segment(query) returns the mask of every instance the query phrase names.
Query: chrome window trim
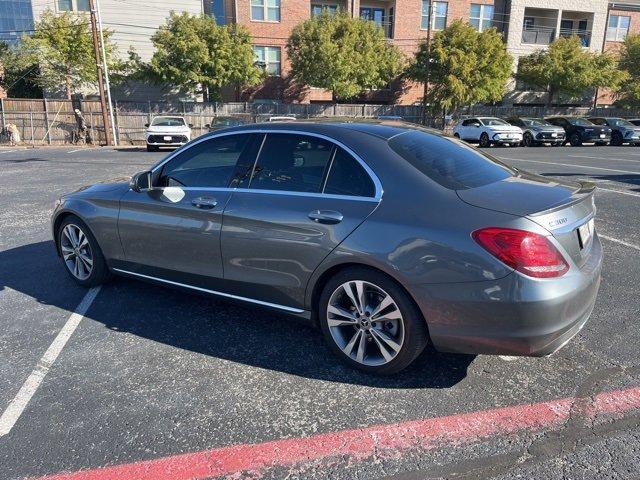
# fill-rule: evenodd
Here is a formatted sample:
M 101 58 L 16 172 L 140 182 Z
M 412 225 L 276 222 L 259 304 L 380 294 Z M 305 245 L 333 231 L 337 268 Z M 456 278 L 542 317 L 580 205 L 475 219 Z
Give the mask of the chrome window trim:
M 172 187 L 154 187 L 158 190 L 163 190 L 166 188 L 179 188 L 184 191 L 220 192 L 235 192 L 239 193 L 244 192 L 256 194 L 278 195 L 299 196 L 304 197 L 323 198 L 358 201 L 379 203 L 379 200 L 373 197 L 368 197 L 333 194 L 329 194 L 318 192 L 299 192 L 283 190 L 271 190 L 255 189 L 237 188 L 215 187 L 184 187 L 174 186 Z
M 374 197 L 363 197 L 317 193 L 287 191 L 255 190 L 269 193 L 290 194 L 294 195 L 298 194 L 323 196 L 351 199 L 367 199 L 370 201 L 381 201 L 383 194 L 383 190 L 382 185 L 378 177 L 364 160 L 350 148 L 341 142 L 326 135 L 313 132 L 309 132 L 293 129 L 279 129 L 277 130 L 256 128 L 247 130 L 206 134 L 202 136 L 174 152 L 151 169 L 151 172 L 154 173 L 179 154 L 204 141 L 211 140 L 224 136 L 246 134 L 259 134 L 280 133 L 314 136 L 313 137 L 324 139 L 343 149 L 354 158 L 364 169 L 370 177 L 374 184 L 375 189 L 375 193 Z M 207 187 L 185 187 L 204 190 Z M 250 189 L 242 189 L 232 189 L 234 190 L 249 191 Z
M 293 313 L 304 313 L 303 309 L 296 308 L 273 303 L 258 300 L 246 297 L 226 293 L 199 287 L 156 277 L 142 274 L 121 269 L 114 268 L 112 270 L 125 274 L 160 282 L 176 286 L 187 288 L 206 293 L 233 299 L 247 302 L 270 307 Z

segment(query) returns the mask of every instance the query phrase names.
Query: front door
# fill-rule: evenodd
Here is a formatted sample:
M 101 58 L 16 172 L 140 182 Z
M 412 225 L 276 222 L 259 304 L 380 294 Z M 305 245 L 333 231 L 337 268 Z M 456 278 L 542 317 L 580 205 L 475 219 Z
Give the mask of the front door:
M 118 267 L 123 270 L 187 284 L 214 287 L 223 276 L 220 248 L 220 235 L 223 211 L 233 192 L 229 186 L 239 160 L 244 152 L 249 151 L 252 138 L 251 134 L 236 134 L 217 137 L 197 143 L 181 152 L 153 172 L 154 189 L 141 192 L 129 191 L 122 197 L 118 225 L 119 233 L 125 256 L 125 262 Z
M 253 172 L 236 191 L 226 207 L 222 235 L 222 251 L 226 287 L 237 295 L 296 309 L 304 309 L 304 295 L 308 280 L 313 272 L 326 256 L 350 234 L 378 205 L 380 190 L 360 162 L 344 149 L 325 139 L 309 135 L 286 133 L 268 133 L 265 139 Z

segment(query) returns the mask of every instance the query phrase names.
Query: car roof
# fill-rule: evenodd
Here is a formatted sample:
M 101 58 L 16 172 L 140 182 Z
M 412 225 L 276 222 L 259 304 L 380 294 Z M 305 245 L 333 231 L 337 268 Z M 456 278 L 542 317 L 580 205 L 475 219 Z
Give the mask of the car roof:
M 356 122 L 340 121 L 306 120 L 301 121 L 277 123 L 279 122 L 251 124 L 230 128 L 224 130 L 229 132 L 233 131 L 258 130 L 267 131 L 292 130 L 326 135 L 329 136 L 354 132 L 370 135 L 387 140 L 396 135 L 410 131 L 422 131 L 433 134 L 442 135 L 439 131 L 412 124 L 406 122 L 377 120 L 365 122 L 360 121 Z

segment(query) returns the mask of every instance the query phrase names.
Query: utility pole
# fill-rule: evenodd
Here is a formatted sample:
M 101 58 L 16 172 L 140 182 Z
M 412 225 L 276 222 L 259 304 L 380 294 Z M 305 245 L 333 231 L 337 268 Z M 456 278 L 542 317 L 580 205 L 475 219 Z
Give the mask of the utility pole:
M 89 0 L 90 14 L 95 59 L 101 107 L 106 140 L 106 145 L 113 145 L 109 118 L 109 113 L 105 95 L 104 80 L 104 74 L 102 64 L 98 31 L 97 24 L 97 18 L 95 4 L 95 0 Z
M 109 74 L 107 62 L 105 41 L 104 40 L 103 28 L 100 5 L 100 0 L 95 0 L 97 11 L 97 17 L 99 29 L 102 54 L 103 68 L 105 80 L 109 114 L 110 114 L 111 129 L 113 136 L 113 142 L 115 146 L 118 146 L 118 136 L 115 123 L 113 104 L 111 96 L 111 92 Z
M 423 125 L 426 125 L 427 117 L 427 103 L 428 105 L 427 97 L 429 89 L 430 58 L 431 46 L 431 35 L 432 27 L 434 20 L 434 9 L 435 3 L 433 0 L 429 0 L 428 15 L 428 24 L 426 41 L 427 45 L 427 62 L 425 68 L 425 78 L 423 86 L 423 100 L 422 104 L 423 108 Z

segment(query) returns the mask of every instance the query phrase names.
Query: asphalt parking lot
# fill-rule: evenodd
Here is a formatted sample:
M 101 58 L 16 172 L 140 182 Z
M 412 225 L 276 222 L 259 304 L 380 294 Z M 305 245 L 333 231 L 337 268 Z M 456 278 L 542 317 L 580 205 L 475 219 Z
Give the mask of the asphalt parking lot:
M 343 367 L 322 343 L 321 334 L 280 314 L 118 278 L 90 294 L 70 281 L 54 251 L 48 219 L 56 198 L 83 185 L 134 174 L 165 156 L 136 149 L 0 148 L 0 480 L 27 478 L 117 480 L 213 478 L 316 479 L 537 478 L 626 479 L 640 477 L 640 147 L 568 147 L 492 148 L 490 152 L 516 167 L 545 175 L 597 182 L 597 227 L 605 252 L 602 286 L 592 318 L 574 340 L 550 358 L 512 358 L 440 354 L 429 349 L 406 371 L 392 378 L 371 377 Z

